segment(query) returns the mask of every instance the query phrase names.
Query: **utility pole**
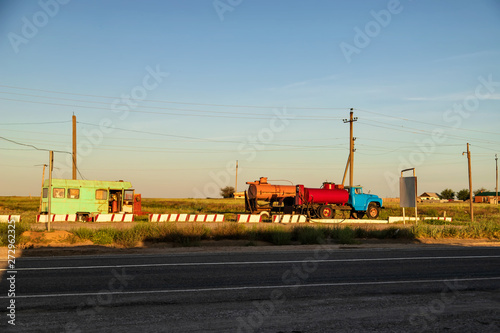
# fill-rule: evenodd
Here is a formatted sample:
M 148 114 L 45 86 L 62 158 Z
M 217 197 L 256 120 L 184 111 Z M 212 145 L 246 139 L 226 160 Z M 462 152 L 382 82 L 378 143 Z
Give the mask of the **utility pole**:
M 473 199 L 472 184 L 471 165 L 471 156 L 469 147 L 469 143 L 467 143 L 467 150 L 466 154 L 465 151 L 462 155 L 467 154 L 468 162 L 468 170 L 469 180 L 469 184 L 470 198 L 469 196 L 470 204 L 470 210 L 471 222 L 474 222 L 473 207 Z
M 355 139 L 353 136 L 353 122 L 357 121 L 358 119 L 357 117 L 353 117 L 353 108 L 351 108 L 350 111 L 350 118 L 349 120 L 345 119 L 342 121 L 345 123 L 350 123 L 350 138 L 349 143 L 350 147 L 349 152 L 349 160 L 348 164 L 349 166 L 349 185 L 351 188 L 354 184 L 353 183 L 353 177 L 354 155 L 354 143 Z
M 73 113 L 72 119 L 73 129 L 73 148 L 72 157 L 73 161 L 72 174 L 72 179 L 75 180 L 77 179 L 77 144 L 76 125 L 76 117 Z
M 237 191 L 238 173 L 238 160 L 236 160 L 236 171 L 235 186 L 235 195 Z
M 498 159 L 497 154 L 495 154 L 496 168 L 496 203 L 498 206 Z
M 42 209 L 42 205 L 43 191 L 44 181 L 45 173 L 45 169 L 47 165 L 48 164 L 43 164 L 43 170 L 42 179 L 41 192 L 40 199 L 39 214 L 41 213 Z
M 47 229 L 50 233 L 51 229 L 51 224 L 50 226 L 51 220 L 51 207 L 52 187 L 52 181 L 53 161 L 53 151 L 49 151 L 49 177 L 48 196 L 48 214 Z

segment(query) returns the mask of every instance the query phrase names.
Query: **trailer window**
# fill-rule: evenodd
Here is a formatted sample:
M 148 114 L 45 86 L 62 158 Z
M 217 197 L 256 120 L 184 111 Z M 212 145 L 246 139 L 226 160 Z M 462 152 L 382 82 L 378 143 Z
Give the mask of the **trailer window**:
M 68 198 L 75 199 L 79 199 L 80 189 L 68 189 Z
M 124 199 L 128 201 L 129 201 L 133 200 L 133 196 L 134 192 L 129 190 L 127 190 L 125 191 L 125 195 Z
M 48 196 L 48 188 L 43 188 L 43 195 L 42 193 L 43 198 L 47 198 Z
M 64 198 L 65 196 L 65 189 L 63 188 L 54 188 L 53 191 L 53 198 Z
M 98 189 L 100 190 L 96 190 L 96 200 L 107 200 L 107 190 L 106 190 Z

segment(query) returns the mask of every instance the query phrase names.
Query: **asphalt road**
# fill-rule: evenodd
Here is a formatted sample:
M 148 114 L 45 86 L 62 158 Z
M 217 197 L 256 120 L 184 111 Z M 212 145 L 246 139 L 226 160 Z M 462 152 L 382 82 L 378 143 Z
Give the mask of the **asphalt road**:
M 183 254 L 90 256 L 17 259 L 15 274 L 3 270 L 0 284 L 1 332 L 366 332 L 420 332 L 425 331 L 500 332 L 500 248 L 439 247 L 412 249 L 364 249 L 342 250 L 319 246 L 308 250 L 226 253 L 187 253 Z M 15 300 L 15 326 L 8 323 L 10 310 L 6 308 Z M 14 286 L 16 299 L 7 296 Z

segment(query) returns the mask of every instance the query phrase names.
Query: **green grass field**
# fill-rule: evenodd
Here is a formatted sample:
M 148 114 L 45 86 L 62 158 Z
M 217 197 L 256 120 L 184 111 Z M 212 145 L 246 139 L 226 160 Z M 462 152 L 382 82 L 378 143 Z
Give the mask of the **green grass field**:
M 139 223 L 128 229 L 102 228 L 95 230 L 88 228 L 74 229 L 72 238 L 68 242 L 75 242 L 88 239 L 97 244 L 107 245 L 112 244 L 128 247 L 133 246 L 139 242 L 168 242 L 184 246 L 196 245 L 203 240 L 239 239 L 247 241 L 250 246 L 256 241 L 264 241 L 275 245 L 294 244 L 315 244 L 325 242 L 334 242 L 346 244 L 355 243 L 362 239 L 401 239 L 436 238 L 485 239 L 500 240 L 500 211 L 498 206 L 487 204 L 474 204 L 475 222 L 471 224 L 469 214 L 469 205 L 465 203 L 425 203 L 418 207 L 419 216 L 439 217 L 445 215 L 453 218 L 453 222 L 448 222 L 433 220 L 406 225 L 398 224 L 372 226 L 320 225 L 275 225 L 271 224 L 245 225 L 228 222 L 212 229 L 201 224 L 179 227 L 172 223 L 156 224 L 148 223 L 146 215 L 136 219 Z M 236 199 L 143 199 L 143 210 L 150 213 L 183 213 L 192 214 L 215 213 L 226 215 L 226 221 L 234 221 L 235 215 L 244 212 L 244 201 Z M 39 228 L 40 225 L 35 223 L 39 204 L 39 197 L 0 197 L 0 215 L 20 214 L 22 221 L 17 227 L 17 244 L 24 242 L 18 237 L 22 231 Z M 402 216 L 402 210 L 397 203 L 388 203 L 380 215 L 380 219 L 385 219 L 389 216 Z M 1 224 L 0 229 L 0 245 L 7 246 L 7 224 Z M 406 215 L 412 215 L 414 210 L 409 208 Z M 57 229 L 57 223 L 52 225 Z

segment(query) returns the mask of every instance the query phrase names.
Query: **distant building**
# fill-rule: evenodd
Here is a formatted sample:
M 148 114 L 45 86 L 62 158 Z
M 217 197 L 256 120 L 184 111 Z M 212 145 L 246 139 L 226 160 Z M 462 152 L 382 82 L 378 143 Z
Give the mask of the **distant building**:
M 244 192 L 235 192 L 234 194 L 234 198 L 239 199 L 244 199 L 245 195 L 244 196 Z
M 440 198 L 438 194 L 433 192 L 425 192 L 418 197 L 418 199 L 421 201 L 440 200 Z
M 496 200 L 496 192 L 480 192 L 474 196 L 474 202 L 477 203 L 488 203 L 493 204 L 497 203 Z

